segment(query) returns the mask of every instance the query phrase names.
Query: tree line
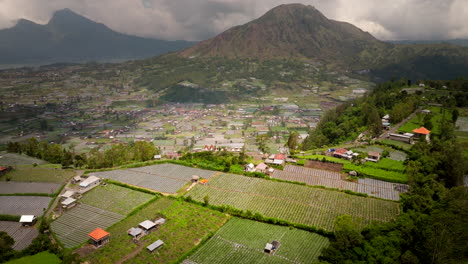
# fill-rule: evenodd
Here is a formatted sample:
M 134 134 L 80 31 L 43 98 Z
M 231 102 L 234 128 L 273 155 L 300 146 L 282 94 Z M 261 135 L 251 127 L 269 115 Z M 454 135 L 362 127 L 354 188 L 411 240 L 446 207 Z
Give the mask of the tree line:
M 6 151 L 14 153 L 25 154 L 29 156 L 38 158 L 56 164 L 60 164 L 65 168 L 70 167 L 95 169 L 112 167 L 135 162 L 143 162 L 153 159 L 154 155 L 159 154 L 161 149 L 155 147 L 153 143 L 144 141 L 131 142 L 126 145 L 122 144 L 113 145 L 103 151 L 97 148 L 93 149 L 88 153 L 83 153 L 79 154 L 75 152 L 73 148 L 66 148 L 59 144 L 51 143 L 44 141 L 39 141 L 35 138 L 30 138 L 22 142 L 8 142 Z

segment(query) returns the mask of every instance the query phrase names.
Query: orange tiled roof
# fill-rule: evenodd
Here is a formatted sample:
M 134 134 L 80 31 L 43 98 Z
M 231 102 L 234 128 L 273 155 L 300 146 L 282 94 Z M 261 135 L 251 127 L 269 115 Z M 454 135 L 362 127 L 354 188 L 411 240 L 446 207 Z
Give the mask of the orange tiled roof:
M 422 134 L 426 135 L 430 133 L 432 131 L 430 131 L 424 127 L 419 127 L 421 128 L 414 129 L 413 132 L 418 134 Z
M 88 236 L 95 240 L 99 240 L 110 234 L 104 230 L 100 228 L 96 228 L 96 229 L 92 231 L 92 232 L 88 234 Z

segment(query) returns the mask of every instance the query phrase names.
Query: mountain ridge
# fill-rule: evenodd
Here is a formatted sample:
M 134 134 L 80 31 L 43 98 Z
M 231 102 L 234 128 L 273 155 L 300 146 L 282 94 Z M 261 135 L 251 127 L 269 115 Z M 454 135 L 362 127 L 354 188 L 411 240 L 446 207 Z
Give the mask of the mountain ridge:
M 14 27 L 0 30 L 0 65 L 43 64 L 66 62 L 104 61 L 115 60 L 141 59 L 179 50 L 194 44 L 194 42 L 182 41 L 169 41 L 145 38 L 123 34 L 112 30 L 104 24 L 95 22 L 68 9 L 56 11 L 47 24 L 41 25 L 25 19 L 20 19 Z

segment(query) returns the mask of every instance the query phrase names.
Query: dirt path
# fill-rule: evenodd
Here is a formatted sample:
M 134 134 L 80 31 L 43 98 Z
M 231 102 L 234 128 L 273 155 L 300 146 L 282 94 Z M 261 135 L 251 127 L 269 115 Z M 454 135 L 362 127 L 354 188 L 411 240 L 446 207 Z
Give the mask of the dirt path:
M 121 264 L 130 259 L 134 258 L 143 248 L 144 247 L 143 244 L 140 244 L 135 250 L 120 260 L 114 263 L 117 264 Z
M 54 200 L 53 204 L 49 207 L 48 211 L 43 215 L 45 216 L 49 216 L 56 207 L 58 203 L 60 200 L 60 195 L 65 192 L 70 185 L 71 183 L 71 179 L 76 176 L 81 175 L 84 173 L 84 170 L 75 170 L 75 175 L 68 179 L 61 191 Z

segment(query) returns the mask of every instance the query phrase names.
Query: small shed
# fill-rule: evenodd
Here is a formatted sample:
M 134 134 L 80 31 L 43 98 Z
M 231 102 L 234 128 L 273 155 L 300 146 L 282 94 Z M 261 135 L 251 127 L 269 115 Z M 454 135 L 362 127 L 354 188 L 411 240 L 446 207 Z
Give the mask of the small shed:
M 154 155 L 154 159 L 157 160 L 161 160 L 162 156 L 163 155 Z
M 72 183 L 75 184 L 76 184 L 82 180 L 81 176 L 76 176 L 72 178 Z
M 72 196 L 75 195 L 75 192 L 70 190 L 67 190 L 66 192 L 59 196 L 63 199 L 61 200 L 66 200 L 66 199 L 74 197 Z
M 149 245 L 147 248 L 150 252 L 152 252 L 162 246 L 165 243 L 161 240 L 157 240 L 157 241 Z
M 156 225 L 161 225 L 165 223 L 167 221 L 163 218 L 160 218 L 154 222 Z
M 146 220 L 144 221 L 140 223 L 139 222 L 139 227 L 141 228 L 147 233 L 157 225 L 153 222 L 149 220 Z
M 378 162 L 380 159 L 380 153 L 378 152 L 370 151 L 372 152 L 368 152 L 368 157 L 365 159 L 372 162 Z
M 198 182 L 200 178 L 200 177 L 196 175 L 192 175 L 191 180 L 193 182 Z
M 245 166 L 245 171 L 248 172 L 254 172 L 255 170 L 255 165 L 252 163 L 250 163 Z
M 264 249 L 264 252 L 270 254 L 272 253 L 279 248 L 280 244 L 280 242 L 276 241 L 272 241 L 272 243 L 266 243 L 266 245 Z
M 21 226 L 33 226 L 37 221 L 37 217 L 33 215 L 22 215 L 19 222 L 23 225 Z
M 132 238 L 136 239 L 140 238 L 143 234 L 143 230 L 142 229 L 137 227 L 138 228 L 131 227 L 133 228 L 130 228 L 127 232 L 131 237 L 132 235 Z
M 207 179 L 203 179 L 199 182 L 202 184 L 207 184 L 208 182 L 208 180 Z
M 104 230 L 100 228 L 97 228 L 90 233 L 88 235 L 91 240 L 91 243 L 96 247 L 100 247 L 109 242 L 110 238 L 110 233 L 109 233 Z
M 84 189 L 91 188 L 100 184 L 101 179 L 95 176 L 91 176 L 87 178 L 80 183 L 80 187 Z
M 70 197 L 61 202 L 62 208 L 66 209 L 74 207 L 76 204 L 76 199 Z
M 256 171 L 260 172 L 265 173 L 268 168 L 268 167 L 265 163 L 261 162 L 263 163 L 258 164 L 255 169 L 256 169 Z

